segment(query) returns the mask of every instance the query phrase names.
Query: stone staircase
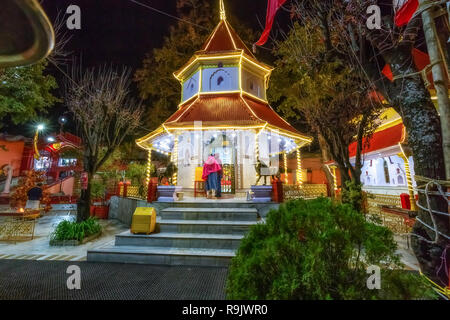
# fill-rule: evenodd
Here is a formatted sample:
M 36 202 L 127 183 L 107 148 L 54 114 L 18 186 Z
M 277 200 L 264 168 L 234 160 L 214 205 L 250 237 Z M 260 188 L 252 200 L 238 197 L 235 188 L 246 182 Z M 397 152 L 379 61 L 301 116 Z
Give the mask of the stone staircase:
M 101 247 L 89 250 L 87 254 L 87 261 L 174 265 L 209 266 L 225 267 L 229 265 L 232 257 L 234 257 L 242 239 L 251 226 L 258 223 L 258 212 L 256 208 L 240 205 L 233 208 L 231 203 L 221 206 L 208 206 L 203 203 L 192 203 L 187 207 L 169 207 L 158 212 L 157 223 L 157 233 L 149 235 L 133 235 L 129 231 L 116 235 L 115 242 Z

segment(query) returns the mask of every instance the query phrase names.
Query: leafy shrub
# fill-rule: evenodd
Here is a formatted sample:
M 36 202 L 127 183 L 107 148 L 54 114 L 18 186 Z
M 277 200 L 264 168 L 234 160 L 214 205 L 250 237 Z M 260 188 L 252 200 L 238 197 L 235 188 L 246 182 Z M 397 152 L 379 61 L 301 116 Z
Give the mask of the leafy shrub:
M 145 182 L 147 166 L 145 164 L 135 163 L 131 163 L 128 165 L 128 169 L 126 173 L 126 176 L 130 178 L 132 183 L 132 185 L 143 185 Z
M 358 184 L 353 181 L 345 181 L 345 186 L 342 190 L 342 201 L 343 203 L 347 203 L 353 206 L 357 211 L 361 211 L 363 208 L 363 197 L 362 184 Z
M 79 223 L 75 221 L 71 221 L 65 220 L 59 223 L 54 230 L 51 235 L 51 241 L 76 240 L 80 241 L 87 237 L 95 234 L 101 231 L 101 226 L 96 218 L 91 217 L 86 220 Z
M 99 198 L 103 199 L 105 195 L 106 187 L 102 181 L 97 180 L 93 180 L 91 184 L 91 197 L 94 199 L 99 199 Z
M 384 227 L 376 225 L 365 220 L 364 216 L 356 211 L 349 204 L 336 204 L 324 197 L 312 200 L 294 200 L 281 205 L 279 210 L 269 212 L 265 224 L 258 224 L 252 227 L 248 235 L 244 238 L 235 258 L 232 259 L 227 282 L 227 299 L 305 299 L 309 300 L 330 299 L 409 299 L 434 297 L 431 290 L 419 276 L 402 270 L 400 260 L 395 253 L 397 247 L 391 231 Z M 366 283 L 368 278 L 367 269 L 368 265 L 378 265 L 381 269 L 381 290 L 368 290 Z

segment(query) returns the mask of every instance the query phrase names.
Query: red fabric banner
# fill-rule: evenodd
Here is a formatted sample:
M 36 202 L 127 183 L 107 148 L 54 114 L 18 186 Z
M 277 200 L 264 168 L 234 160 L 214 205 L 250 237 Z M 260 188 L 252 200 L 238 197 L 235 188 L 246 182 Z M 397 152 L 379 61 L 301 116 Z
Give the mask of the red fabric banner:
M 262 34 L 256 45 L 260 46 L 264 45 L 267 41 L 269 37 L 273 24 L 275 16 L 278 10 L 286 1 L 287 0 L 268 0 L 268 4 L 266 18 L 266 24 L 265 29 Z
M 423 52 L 419 49 L 413 48 L 412 52 L 413 58 L 415 65 L 419 71 L 423 70 L 424 68 L 430 64 L 430 59 L 427 53 Z M 393 74 L 391 68 L 389 64 L 386 64 L 382 71 L 382 74 L 386 76 L 390 81 L 393 81 Z M 432 78 L 433 77 L 429 76 L 429 81 L 432 82 Z
M 397 12 L 395 18 L 395 22 L 396 26 L 401 27 L 408 24 L 417 10 L 419 6 L 419 1 L 417 0 L 407 0 L 403 5 Z

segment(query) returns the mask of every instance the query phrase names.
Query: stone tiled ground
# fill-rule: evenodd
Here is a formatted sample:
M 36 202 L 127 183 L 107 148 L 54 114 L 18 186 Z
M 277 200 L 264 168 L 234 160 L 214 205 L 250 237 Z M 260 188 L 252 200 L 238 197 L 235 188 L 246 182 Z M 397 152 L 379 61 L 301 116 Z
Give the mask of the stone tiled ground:
M 70 205 L 54 205 L 54 209 L 36 221 L 35 230 L 35 236 L 33 240 L 12 242 L 10 241 L 0 241 L 0 260 L 5 259 L 48 260 L 60 260 L 81 261 L 86 260 L 87 250 L 97 246 L 106 244 L 114 241 L 115 235 L 129 229 L 116 220 L 99 220 L 102 226 L 102 236 L 81 246 L 69 246 L 55 247 L 49 245 L 50 235 L 56 225 L 63 220 L 75 218 L 75 214 L 74 207 Z
M 76 300 L 80 299 L 93 300 L 115 299 L 126 300 L 219 300 L 225 299 L 225 286 L 228 268 L 188 267 L 173 267 L 129 264 L 77 262 L 51 261 L 0 260 L 0 299 L 27 299 L 36 300 L 49 299 Z M 69 290 L 66 285 L 67 279 L 70 275 L 66 273 L 67 267 L 73 264 L 80 266 L 81 272 L 81 290 Z

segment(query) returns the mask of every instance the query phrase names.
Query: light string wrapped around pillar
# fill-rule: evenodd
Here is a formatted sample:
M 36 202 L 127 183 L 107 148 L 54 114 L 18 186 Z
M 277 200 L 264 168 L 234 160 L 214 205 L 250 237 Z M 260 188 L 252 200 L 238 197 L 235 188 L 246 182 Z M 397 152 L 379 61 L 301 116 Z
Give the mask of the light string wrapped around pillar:
M 413 211 L 417 211 L 417 207 L 416 205 L 414 192 L 412 179 L 409 162 L 408 158 L 402 153 L 398 154 L 400 158 L 402 158 L 404 162 L 405 171 L 407 183 L 408 192 L 410 197 L 410 202 L 412 212 Z
M 288 176 L 287 159 L 287 154 L 285 150 L 283 153 L 284 163 L 285 179 L 285 184 L 288 184 L 289 180 L 288 182 Z
M 171 156 L 171 160 L 177 168 L 178 164 L 178 136 L 175 136 L 174 141 L 174 146 L 173 151 Z M 177 185 L 177 171 L 175 171 L 172 177 L 172 183 L 173 185 Z
M 147 187 L 149 183 L 151 178 L 151 167 L 152 157 L 151 155 L 152 149 L 149 149 L 148 152 L 147 164 L 146 171 L 146 185 Z
M 302 180 L 302 169 L 301 156 L 300 149 L 299 147 L 296 151 L 297 155 L 297 177 L 296 175 L 297 183 L 298 185 L 302 185 L 303 181 Z
M 259 133 L 258 131 L 255 135 L 255 162 L 258 164 L 260 160 L 259 157 L 259 143 L 258 136 L 259 138 Z M 256 176 L 257 181 L 256 185 L 259 182 L 260 178 L 260 166 L 258 171 L 257 169 Z

